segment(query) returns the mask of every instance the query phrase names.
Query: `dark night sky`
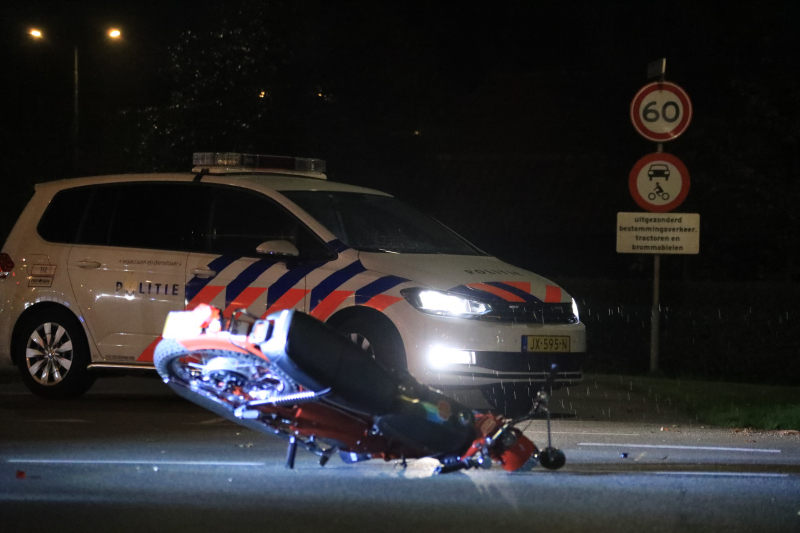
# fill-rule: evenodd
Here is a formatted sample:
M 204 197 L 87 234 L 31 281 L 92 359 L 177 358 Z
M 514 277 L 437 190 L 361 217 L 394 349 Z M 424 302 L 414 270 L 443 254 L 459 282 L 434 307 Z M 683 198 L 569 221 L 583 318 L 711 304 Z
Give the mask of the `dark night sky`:
M 626 87 L 625 100 L 644 79 L 645 64 L 659 57 L 668 57 L 668 77 L 692 87 L 694 99 L 713 99 L 713 84 L 760 60 L 766 46 L 775 45 L 788 59 L 797 51 L 796 27 L 800 11 L 790 3 L 776 3 L 769 9 L 756 2 L 726 3 L 722 10 L 717 3 L 691 2 L 632 3 L 628 2 L 435 2 L 413 1 L 387 3 L 377 8 L 367 1 L 300 2 L 309 21 L 334 33 L 341 27 L 342 39 L 358 40 L 358 30 L 372 25 L 402 31 L 407 49 L 425 48 L 443 78 L 467 94 L 491 73 L 559 71 L 580 71 L 588 73 L 598 84 Z M 27 1 L 7 0 L 2 5 L 4 62 L 9 60 L 9 51 L 16 51 L 17 57 L 30 51 L 24 31 L 30 26 L 42 26 L 52 38 L 46 47 L 64 49 L 77 40 L 94 55 L 102 56 L 101 31 L 114 24 L 124 30 L 123 52 L 127 67 L 116 72 L 113 89 L 125 93 L 124 105 L 153 104 L 164 98 L 164 85 L 159 83 L 159 72 L 165 68 L 166 48 L 175 42 L 181 30 L 214 28 L 218 3 L 178 1 L 165 2 L 149 1 Z M 388 50 L 386 61 L 391 61 L 405 50 Z M 369 55 L 369 43 L 365 43 L 364 55 Z M 226 3 L 233 10 L 237 2 Z

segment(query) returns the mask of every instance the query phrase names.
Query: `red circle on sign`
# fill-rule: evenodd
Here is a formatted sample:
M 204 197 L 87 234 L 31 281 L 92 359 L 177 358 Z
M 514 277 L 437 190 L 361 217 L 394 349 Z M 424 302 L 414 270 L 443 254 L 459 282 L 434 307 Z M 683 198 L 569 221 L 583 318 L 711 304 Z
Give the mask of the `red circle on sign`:
M 630 116 L 633 124 L 636 129 L 641 135 L 650 140 L 658 142 L 673 140 L 683 133 L 687 128 L 691 121 L 693 112 L 691 102 L 686 92 L 680 87 L 670 82 L 653 82 L 643 87 L 635 96 L 632 102 L 630 110 Z M 677 126 L 670 131 L 665 133 L 659 133 L 649 130 L 643 122 L 639 113 L 640 106 L 646 97 L 656 91 L 667 91 L 676 96 L 680 101 L 683 108 L 683 115 Z
M 634 166 L 629 175 L 629 188 L 631 195 L 638 205 L 647 211 L 661 213 L 671 211 L 683 203 L 688 194 L 690 186 L 690 182 L 688 170 L 681 160 L 671 154 L 659 152 L 647 155 L 640 159 Z M 641 195 L 638 188 L 638 178 L 640 173 L 644 167 L 657 161 L 661 161 L 670 163 L 679 171 L 682 182 L 681 189 L 679 193 L 672 202 L 662 205 L 655 205 L 650 203 L 644 198 Z

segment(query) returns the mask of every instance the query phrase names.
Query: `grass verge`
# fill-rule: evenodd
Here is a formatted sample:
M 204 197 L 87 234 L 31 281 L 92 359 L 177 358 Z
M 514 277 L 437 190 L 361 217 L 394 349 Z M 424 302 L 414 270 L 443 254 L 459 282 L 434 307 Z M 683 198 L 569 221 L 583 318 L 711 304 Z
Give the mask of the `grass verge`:
M 767 430 L 800 430 L 800 387 L 674 379 L 651 377 L 623 377 L 624 383 L 630 382 L 643 393 L 668 398 L 680 409 L 696 416 L 699 422 L 722 427 L 734 427 Z M 619 381 L 620 377 L 602 376 L 610 381 Z

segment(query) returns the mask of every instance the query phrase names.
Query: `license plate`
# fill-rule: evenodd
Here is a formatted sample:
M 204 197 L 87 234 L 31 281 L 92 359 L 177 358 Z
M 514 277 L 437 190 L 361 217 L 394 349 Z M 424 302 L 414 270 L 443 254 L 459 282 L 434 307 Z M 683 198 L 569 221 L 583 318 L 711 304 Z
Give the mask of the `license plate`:
M 526 335 L 522 337 L 522 352 L 570 352 L 570 336 Z

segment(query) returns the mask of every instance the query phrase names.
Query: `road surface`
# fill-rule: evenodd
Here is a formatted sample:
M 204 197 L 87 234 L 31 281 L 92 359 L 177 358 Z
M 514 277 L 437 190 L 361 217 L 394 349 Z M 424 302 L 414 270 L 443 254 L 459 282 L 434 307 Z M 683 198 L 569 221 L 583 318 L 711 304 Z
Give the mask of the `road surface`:
M 559 392 L 553 406 L 559 411 L 563 395 L 565 417 L 553 419 L 554 443 L 566 452 L 568 463 L 562 471 L 550 472 L 539 469 L 510 475 L 499 468 L 433 476 L 434 460 L 410 461 L 408 468 L 376 460 L 349 466 L 334 457 L 323 469 L 313 456 L 298 450 L 296 469 L 286 470 L 284 441 L 239 427 L 177 397 L 157 379 L 121 378 L 100 380 L 85 398 L 67 402 L 43 401 L 28 394 L 17 380 L 5 379 L 0 385 L 0 526 L 7 532 L 25 531 L 270 531 L 298 529 L 324 531 L 540 531 L 726 531 L 800 531 L 800 438 L 772 433 L 757 434 L 705 427 L 680 412 L 630 410 L 624 418 L 606 413 L 611 401 L 601 387 L 585 384 L 581 400 L 574 388 L 568 397 Z M 539 444 L 546 440 L 544 421 L 536 420 L 525 431 Z

